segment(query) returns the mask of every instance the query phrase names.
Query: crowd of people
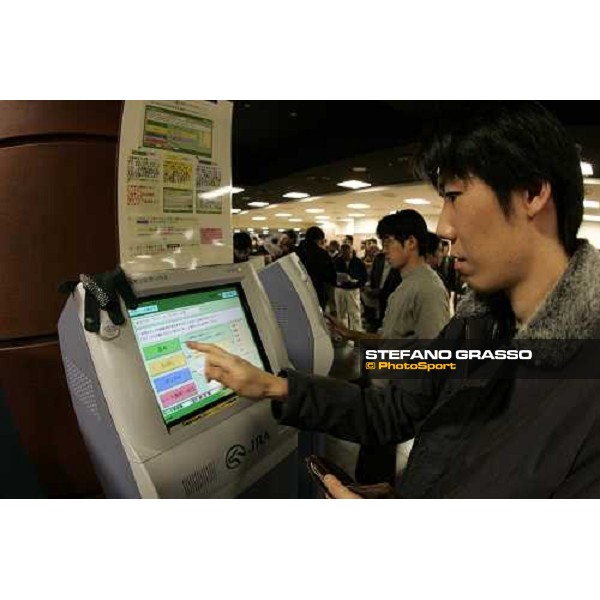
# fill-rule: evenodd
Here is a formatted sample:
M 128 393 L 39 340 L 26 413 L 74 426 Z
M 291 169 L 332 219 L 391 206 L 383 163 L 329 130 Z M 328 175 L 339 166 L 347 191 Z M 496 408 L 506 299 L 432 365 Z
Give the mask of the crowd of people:
M 235 262 L 247 261 L 251 256 L 262 256 L 266 265 L 294 252 L 299 256 L 311 279 L 322 309 L 330 316 L 335 316 L 339 325 L 344 325 L 351 330 L 375 333 L 381 329 L 389 300 L 402 281 L 402 264 L 393 265 L 382 244 L 383 238 L 372 237 L 362 240 L 358 252 L 355 248 L 354 236 L 350 235 L 327 241 L 324 231 L 318 225 L 307 229 L 301 241 L 296 230 L 290 229 L 277 236 L 253 236 L 243 231 L 234 233 Z M 404 231 L 408 231 L 408 236 L 419 236 L 418 255 L 422 257 L 423 266 L 427 266 L 443 284 L 449 294 L 461 291 L 449 252 L 449 244 L 427 229 L 424 219 L 414 210 L 404 210 L 381 220 L 385 227 L 391 227 L 393 232 L 389 235 L 404 237 Z M 388 323 L 397 319 L 388 316 Z

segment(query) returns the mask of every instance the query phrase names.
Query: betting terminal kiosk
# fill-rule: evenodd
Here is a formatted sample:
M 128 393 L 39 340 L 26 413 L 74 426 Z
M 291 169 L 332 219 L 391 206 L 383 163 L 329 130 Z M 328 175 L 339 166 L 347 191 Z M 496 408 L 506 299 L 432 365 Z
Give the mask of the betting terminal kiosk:
M 275 374 L 288 365 L 288 355 L 270 303 L 253 267 L 247 263 L 158 272 L 134 276 L 132 283 L 140 304 L 136 310 L 123 311 L 128 315 L 118 337 L 108 340 L 84 330 L 84 292 L 80 284 L 64 306 L 58 325 L 62 356 L 73 405 L 85 440 L 107 498 L 165 498 L 298 497 L 297 431 L 280 425 L 272 418 L 270 401 L 252 401 L 238 396 L 217 382 L 204 379 L 204 356 L 187 348 L 186 341 L 214 343 Z

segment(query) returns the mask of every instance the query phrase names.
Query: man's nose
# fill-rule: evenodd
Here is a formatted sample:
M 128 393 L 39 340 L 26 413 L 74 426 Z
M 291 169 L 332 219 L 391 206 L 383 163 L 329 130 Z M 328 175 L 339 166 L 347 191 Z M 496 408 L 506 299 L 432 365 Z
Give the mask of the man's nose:
M 445 201 L 438 222 L 436 232 L 439 237 L 451 241 L 453 244 L 456 240 L 456 231 L 454 225 L 453 207 L 450 201 Z

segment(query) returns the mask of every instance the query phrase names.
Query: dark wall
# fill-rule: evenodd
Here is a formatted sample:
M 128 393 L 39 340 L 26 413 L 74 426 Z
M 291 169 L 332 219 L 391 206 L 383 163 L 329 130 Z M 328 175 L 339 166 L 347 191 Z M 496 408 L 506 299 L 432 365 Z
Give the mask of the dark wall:
M 65 298 L 58 293 L 57 286 L 61 280 L 77 278 L 80 272 L 94 272 L 114 268 L 118 261 L 116 215 L 116 161 L 121 102 L 49 101 L 22 102 L 0 101 L 0 284 L 0 387 L 22 443 L 46 495 L 52 497 L 90 497 L 101 493 L 72 410 L 59 352 L 56 325 Z

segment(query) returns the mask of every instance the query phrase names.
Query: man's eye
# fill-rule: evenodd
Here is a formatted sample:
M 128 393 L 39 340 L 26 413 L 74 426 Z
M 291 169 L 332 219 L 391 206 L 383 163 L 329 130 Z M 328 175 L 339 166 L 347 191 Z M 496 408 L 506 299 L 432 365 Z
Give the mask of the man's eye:
M 460 195 L 460 193 L 458 192 L 446 192 L 444 196 L 445 200 L 449 200 L 450 202 L 454 202 Z

